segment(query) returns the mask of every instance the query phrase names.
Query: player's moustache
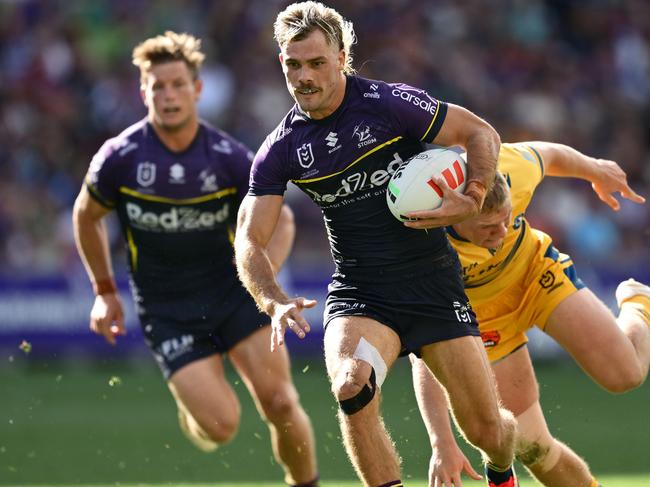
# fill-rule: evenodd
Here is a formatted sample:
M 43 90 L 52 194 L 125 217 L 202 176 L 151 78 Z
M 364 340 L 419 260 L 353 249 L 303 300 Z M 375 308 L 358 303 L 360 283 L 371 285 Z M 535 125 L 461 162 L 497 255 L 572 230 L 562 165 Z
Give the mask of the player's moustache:
M 302 92 L 306 91 L 310 91 L 315 92 L 320 91 L 318 90 L 320 89 L 315 86 L 310 84 L 308 85 L 304 85 L 302 84 L 297 87 L 296 86 L 296 91 Z

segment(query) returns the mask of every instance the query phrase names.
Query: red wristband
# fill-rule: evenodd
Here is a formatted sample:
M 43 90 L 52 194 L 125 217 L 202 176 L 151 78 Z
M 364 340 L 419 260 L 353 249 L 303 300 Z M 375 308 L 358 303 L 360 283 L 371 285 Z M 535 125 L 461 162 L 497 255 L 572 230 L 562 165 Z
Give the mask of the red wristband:
M 486 197 L 487 189 L 485 185 L 481 181 L 477 179 L 470 179 L 467 183 L 465 189 L 464 194 L 472 198 L 475 202 L 477 206 L 479 212 L 481 211 L 485 197 Z
M 115 282 L 113 278 L 102 279 L 97 281 L 93 283 L 93 291 L 96 296 L 108 294 L 117 294 L 117 288 Z

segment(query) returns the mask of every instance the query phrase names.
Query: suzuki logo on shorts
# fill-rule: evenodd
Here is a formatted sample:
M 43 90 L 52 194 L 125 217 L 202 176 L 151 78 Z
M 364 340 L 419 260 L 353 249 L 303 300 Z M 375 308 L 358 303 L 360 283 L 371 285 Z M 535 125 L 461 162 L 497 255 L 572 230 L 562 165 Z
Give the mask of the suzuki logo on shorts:
M 305 168 L 309 168 L 314 162 L 314 158 L 311 143 L 305 143 L 297 149 L 297 153 L 299 162 L 301 166 Z
M 452 165 L 455 174 L 455 178 L 450 168 L 445 168 L 441 174 L 444 178 L 447 184 L 452 190 L 455 189 L 464 182 L 464 176 L 460 164 L 460 163 L 457 159 Z M 426 182 L 438 195 L 439 197 L 443 197 L 443 193 L 440 187 L 435 183 L 433 179 L 431 179 Z
M 126 211 L 130 224 L 135 228 L 151 231 L 164 232 L 181 232 L 199 230 L 209 230 L 226 221 L 229 216 L 230 210 L 228 203 L 224 204 L 222 208 L 217 211 L 201 211 L 197 208 L 186 206 L 173 206 L 166 211 L 160 213 L 151 211 L 144 211 L 140 205 L 129 201 L 126 205 Z
M 328 194 L 320 194 L 308 188 L 303 188 L 312 198 L 317 203 L 334 203 L 337 199 L 347 197 L 359 191 L 370 190 L 387 184 L 391 177 L 404 162 L 396 151 L 393 159 L 389 163 L 385 169 L 379 169 L 369 174 L 364 171 L 353 173 L 341 179 L 339 188 L 334 193 Z
M 140 162 L 137 167 L 136 178 L 138 184 L 143 187 L 147 187 L 153 184 L 155 180 L 156 174 L 156 167 L 154 163 L 148 162 Z

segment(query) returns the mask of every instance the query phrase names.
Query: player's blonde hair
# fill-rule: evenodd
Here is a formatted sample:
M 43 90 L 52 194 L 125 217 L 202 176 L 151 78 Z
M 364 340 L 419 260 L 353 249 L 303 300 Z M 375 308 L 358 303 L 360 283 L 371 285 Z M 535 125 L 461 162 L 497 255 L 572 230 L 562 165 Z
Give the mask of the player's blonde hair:
M 133 64 L 139 67 L 141 75 L 141 82 L 144 82 L 147 74 L 153 65 L 174 61 L 184 61 L 188 67 L 194 80 L 198 78 L 200 68 L 206 56 L 200 51 L 201 41 L 190 34 L 185 33 L 179 34 L 172 31 L 166 31 L 164 35 L 160 35 L 145 40 L 134 48 L 132 58 Z
M 491 188 L 487 193 L 480 213 L 485 214 L 493 213 L 498 211 L 505 206 L 510 199 L 510 190 L 509 185 L 504 175 L 498 171 L 495 173 L 495 178 Z
M 311 1 L 290 4 L 285 10 L 279 13 L 274 24 L 274 36 L 280 48 L 284 48 L 289 42 L 303 39 L 316 29 L 320 29 L 325 35 L 329 45 L 337 46 L 345 52 L 345 64 L 342 72 L 352 75 L 355 71 L 352 65 L 352 45 L 356 43 L 356 39 L 352 22 L 345 20 L 339 12 L 319 2 Z

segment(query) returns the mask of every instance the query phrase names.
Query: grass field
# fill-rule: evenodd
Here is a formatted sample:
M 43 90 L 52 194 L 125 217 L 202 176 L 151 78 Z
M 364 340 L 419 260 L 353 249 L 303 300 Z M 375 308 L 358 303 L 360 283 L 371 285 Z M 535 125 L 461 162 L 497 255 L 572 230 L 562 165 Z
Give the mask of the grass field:
M 599 477 L 599 481 L 606 487 L 647 487 L 650 483 L 650 475 L 645 476 L 605 476 Z M 218 482 L 217 483 L 203 484 L 174 483 L 174 487 L 283 487 L 287 484 L 258 482 L 254 483 Z M 115 487 L 115 485 L 122 487 L 153 487 L 166 486 L 170 485 L 169 483 L 159 484 L 145 484 L 141 483 L 133 484 L 93 484 L 87 486 L 90 487 Z M 359 487 L 360 483 L 357 481 L 342 480 L 338 481 L 323 482 L 320 487 Z M 407 482 L 407 487 L 427 487 L 427 483 L 424 480 L 416 481 Z M 531 480 L 524 479 L 521 483 L 520 487 L 539 487 L 539 484 L 535 483 Z M 71 484 L 50 485 L 36 484 L 32 486 L 19 485 L 21 487 L 66 487 Z M 465 485 L 474 486 L 479 486 L 483 484 L 482 482 L 467 480 Z
M 198 452 L 183 438 L 175 423 L 174 405 L 153 363 L 147 360 L 123 362 L 63 361 L 36 361 L 17 352 L 11 362 L 6 355 L 0 358 L 0 485 L 29 486 L 173 486 L 230 485 L 241 487 L 281 486 L 281 471 L 272 458 L 266 428 L 257 415 L 243 385 L 233 376 L 232 381 L 242 402 L 242 422 L 237 439 L 210 456 Z M 541 364 L 538 368 L 544 407 L 552 430 L 587 459 L 606 487 L 650 486 L 650 384 L 624 396 L 613 396 L 603 392 L 570 363 Z M 320 358 L 295 360 L 294 375 L 304 405 L 314 423 L 318 445 L 318 457 L 324 486 L 358 486 L 341 445 L 335 417 L 336 406 L 330 395 Z M 407 365 L 405 361 L 395 367 L 385 384 L 383 407 L 387 423 L 403 459 L 403 477 L 409 486 L 423 486 L 429 454 L 427 439 L 415 404 Z M 478 457 L 470 451 L 475 468 L 479 465 Z M 477 482 L 467 481 L 468 485 L 482 485 Z

